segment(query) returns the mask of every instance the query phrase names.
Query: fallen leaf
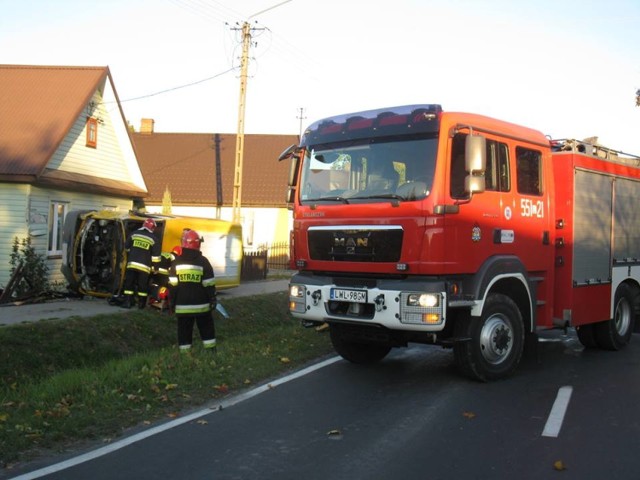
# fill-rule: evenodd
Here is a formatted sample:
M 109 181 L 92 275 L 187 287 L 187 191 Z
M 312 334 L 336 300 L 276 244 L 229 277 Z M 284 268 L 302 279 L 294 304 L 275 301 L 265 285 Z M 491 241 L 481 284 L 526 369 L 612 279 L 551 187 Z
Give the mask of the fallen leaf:
M 206 425 L 209 423 L 205 420 L 201 419 L 197 421 L 198 424 L 202 425 Z
M 463 416 L 467 418 L 468 419 L 472 419 L 476 417 L 476 414 L 472 412 L 466 411 L 464 413 L 463 411 Z
M 290 359 L 287 357 L 281 357 L 280 360 L 281 363 L 290 363 Z
M 325 331 L 329 329 L 329 324 L 325 322 L 319 326 L 314 329 L 318 332 L 320 332 Z
M 168 384 L 165 386 L 165 390 L 172 390 L 177 388 L 178 386 L 178 384 Z
M 554 469 L 558 471 L 562 471 L 566 470 L 566 466 L 564 464 L 562 460 L 556 460 L 553 465 Z
M 216 385 L 214 388 L 218 391 L 222 393 L 227 393 L 229 389 L 227 385 L 225 384 L 221 384 L 223 385 Z

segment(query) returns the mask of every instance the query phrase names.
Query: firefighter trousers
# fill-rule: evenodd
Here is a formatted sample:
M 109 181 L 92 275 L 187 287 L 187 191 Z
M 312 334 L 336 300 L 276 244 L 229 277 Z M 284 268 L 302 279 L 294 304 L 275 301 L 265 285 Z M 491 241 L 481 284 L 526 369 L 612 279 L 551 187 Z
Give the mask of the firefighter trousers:
M 194 324 L 197 325 L 198 330 L 205 349 L 216 348 L 216 343 L 215 326 L 212 311 L 205 314 L 193 315 L 176 315 L 177 319 L 177 323 L 178 343 L 181 350 L 187 350 L 191 348 L 193 337 Z
M 150 273 L 131 268 L 127 268 L 125 272 L 125 277 L 123 285 L 123 294 L 127 297 L 129 302 L 132 302 L 135 294 L 137 294 L 137 300 L 140 307 L 147 303 L 149 284 Z

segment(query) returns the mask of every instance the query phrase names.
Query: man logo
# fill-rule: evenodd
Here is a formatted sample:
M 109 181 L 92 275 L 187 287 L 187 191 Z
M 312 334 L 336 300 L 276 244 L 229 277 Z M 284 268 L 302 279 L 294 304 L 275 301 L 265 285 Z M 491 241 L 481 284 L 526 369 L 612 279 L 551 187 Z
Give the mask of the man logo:
M 356 248 L 361 247 L 368 248 L 368 237 L 339 237 L 335 236 L 334 239 L 334 247 L 345 247 L 345 253 L 352 255 L 356 253 Z

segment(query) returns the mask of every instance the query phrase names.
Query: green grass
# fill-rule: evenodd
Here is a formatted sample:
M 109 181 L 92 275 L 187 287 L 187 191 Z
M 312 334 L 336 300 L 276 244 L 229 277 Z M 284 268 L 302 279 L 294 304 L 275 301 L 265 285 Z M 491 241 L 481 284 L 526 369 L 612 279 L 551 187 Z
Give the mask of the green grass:
M 0 328 L 0 465 L 7 469 L 17 462 L 29 460 L 41 454 L 71 449 L 87 442 L 109 441 L 121 435 L 128 428 L 149 425 L 234 394 L 295 369 L 332 351 L 328 335 L 304 328 L 288 314 L 286 292 L 225 300 L 224 304 L 232 318 L 226 319 L 216 316 L 218 352 L 215 356 L 201 348 L 196 327 L 194 335 L 194 350 L 189 354 L 180 354 L 177 348 L 176 318 L 147 309 L 94 317 L 44 321 Z

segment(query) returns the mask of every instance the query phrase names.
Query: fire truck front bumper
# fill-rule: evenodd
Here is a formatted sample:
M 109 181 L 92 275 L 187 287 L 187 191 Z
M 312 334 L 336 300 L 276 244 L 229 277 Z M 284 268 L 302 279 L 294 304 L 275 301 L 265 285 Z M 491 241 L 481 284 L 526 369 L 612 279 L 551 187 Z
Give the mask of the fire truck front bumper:
M 302 273 L 298 273 L 292 277 L 289 287 L 289 310 L 293 316 L 307 322 L 341 322 L 358 323 L 383 326 L 393 330 L 432 332 L 438 332 L 444 329 L 446 321 L 447 302 L 445 284 L 441 281 L 413 281 L 390 279 L 364 279 L 360 281 L 356 279 L 336 279 Z

